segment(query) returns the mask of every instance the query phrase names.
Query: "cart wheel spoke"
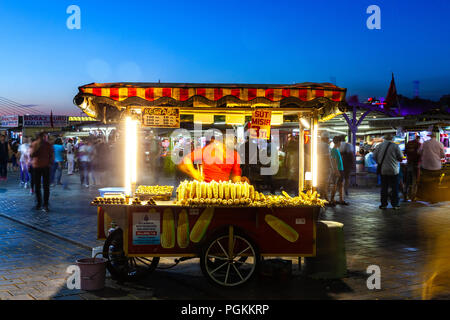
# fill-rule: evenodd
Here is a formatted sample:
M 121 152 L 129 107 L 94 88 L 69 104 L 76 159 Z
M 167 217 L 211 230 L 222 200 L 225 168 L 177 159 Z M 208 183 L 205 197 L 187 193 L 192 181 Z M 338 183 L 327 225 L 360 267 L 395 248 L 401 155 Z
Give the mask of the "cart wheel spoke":
M 229 255 L 228 254 L 221 244 L 219 240 L 217 240 L 217 242 L 220 247 L 224 253 L 227 258 L 229 258 Z
M 230 251 L 229 249 L 229 251 L 231 255 L 229 258 L 231 259 L 235 258 L 234 257 L 233 253 L 234 251 L 236 240 L 237 239 L 233 236 L 232 244 L 231 248 L 232 247 Z
M 228 263 L 226 274 L 224 283 L 227 284 L 228 277 L 229 275 L 230 267 L 230 263 Z
M 232 260 L 236 263 L 240 263 L 242 265 L 247 264 L 248 265 L 252 265 L 252 264 L 245 261 L 236 260 Z
M 212 255 L 208 255 L 208 258 L 212 258 L 220 260 L 228 260 L 228 258 L 226 258 L 218 256 Z
M 137 260 L 141 262 L 147 266 L 151 266 L 152 261 L 144 258 L 136 257 L 136 261 Z
M 233 267 L 243 282 L 244 278 L 243 277 L 235 265 L 236 264 L 232 264 Z
M 237 254 L 236 253 L 235 257 L 238 257 L 252 247 L 249 246 L 248 247 Z
M 227 262 L 223 263 L 223 264 L 212 271 L 209 273 L 213 274 L 227 264 L 229 263 Z

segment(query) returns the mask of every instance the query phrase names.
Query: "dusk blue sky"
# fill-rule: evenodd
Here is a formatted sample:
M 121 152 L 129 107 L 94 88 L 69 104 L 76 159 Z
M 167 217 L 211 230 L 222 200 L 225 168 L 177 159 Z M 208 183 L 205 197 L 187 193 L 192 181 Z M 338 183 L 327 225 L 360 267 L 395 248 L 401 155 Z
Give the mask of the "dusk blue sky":
M 254 0 L 226 1 L 78 1 L 11 1 L 1 0 L 0 5 L 0 95 L 23 104 L 37 104 L 41 110 L 53 110 L 54 114 L 80 114 L 71 101 L 81 85 L 93 82 L 119 82 L 123 81 L 164 82 L 290 83 L 301 82 L 331 82 L 334 77 L 338 86 L 348 88 L 347 96 L 358 94 L 361 100 L 371 96 L 386 96 L 392 71 L 395 75 L 398 92 L 411 97 L 413 93 L 413 80 L 420 80 L 420 97 L 436 99 L 450 92 L 450 0 L 407 0 L 274 1 Z M 81 30 L 70 30 L 66 28 L 67 6 L 75 4 L 81 8 Z M 381 30 L 368 30 L 366 8 L 371 5 L 378 5 L 381 9 Z

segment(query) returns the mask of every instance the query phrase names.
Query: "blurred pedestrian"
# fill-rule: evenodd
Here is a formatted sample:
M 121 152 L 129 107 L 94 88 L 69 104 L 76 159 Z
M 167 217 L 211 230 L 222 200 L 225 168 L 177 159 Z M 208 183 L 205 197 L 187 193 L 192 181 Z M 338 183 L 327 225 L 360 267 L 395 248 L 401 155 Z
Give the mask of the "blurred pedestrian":
M 421 198 L 428 198 L 434 201 L 434 197 L 437 190 L 437 187 L 442 167 L 442 159 L 445 158 L 445 153 L 443 144 L 434 138 L 434 134 L 439 134 L 439 129 L 435 126 L 432 131 L 428 135 L 430 139 L 424 142 L 419 149 L 419 153 L 421 157 L 420 172 L 420 178 L 419 193 Z
M 20 186 L 25 188 L 25 189 L 29 187 L 30 181 L 29 168 L 30 156 L 29 152 L 30 152 L 30 142 L 28 137 L 24 137 L 23 139 L 23 143 L 19 146 L 18 153 L 19 151 L 20 171 L 20 180 L 21 178 Z
M 285 159 L 287 178 L 287 184 L 286 189 L 290 192 L 294 194 L 298 194 L 299 166 L 299 136 L 294 136 L 290 135 L 288 139 L 285 150 Z M 256 159 L 254 157 L 258 157 L 255 155 L 251 158 L 253 158 L 253 163 L 256 163 Z M 256 148 L 252 150 L 256 151 Z M 246 176 L 245 174 L 242 175 Z
M 279 161 L 278 152 L 277 148 L 272 141 L 272 135 L 269 140 L 260 139 L 259 144 L 259 156 L 264 155 L 266 158 L 267 164 L 263 164 L 264 160 L 261 160 L 261 175 L 263 179 L 263 184 L 266 190 L 268 190 L 271 194 L 275 194 L 276 189 L 274 176 L 277 172 L 271 172 L 273 170 L 268 168 L 276 167 L 278 171 L 279 164 L 275 164 L 275 161 Z M 263 170 L 267 170 L 267 174 L 262 174 Z
M 318 191 L 322 198 L 328 201 L 329 197 L 330 169 L 332 164 L 331 163 L 330 151 L 329 138 L 328 132 L 324 131 L 321 134 L 321 139 L 318 145 L 318 164 L 319 172 Z
M 348 196 L 348 191 L 350 183 L 350 175 L 355 165 L 355 158 L 353 146 L 345 141 L 346 137 L 347 136 L 343 135 L 341 137 L 340 151 L 343 163 L 344 171 L 344 190 L 346 195 Z
M 93 145 L 92 154 L 92 170 L 94 178 L 93 180 L 95 184 L 100 185 L 104 185 L 107 177 L 105 173 L 107 169 L 107 162 L 110 156 L 108 151 L 109 151 L 107 144 L 101 139 L 98 139 L 96 143 Z
M 10 150 L 11 150 L 10 160 L 11 164 L 11 170 L 12 172 L 16 172 L 20 169 L 18 161 L 19 159 L 19 151 L 18 153 L 19 144 L 17 140 L 12 140 L 10 146 L 11 146 Z
M 251 181 L 254 186 L 256 178 L 260 176 L 260 171 L 256 164 L 257 150 L 257 140 L 250 137 L 249 131 L 246 131 L 244 135 L 244 142 L 237 146 L 237 150 L 239 154 L 242 163 L 241 166 L 242 171 L 242 175 L 248 177 Z M 191 150 L 194 150 L 194 145 L 192 140 L 191 146 L 192 144 Z M 286 189 L 290 189 L 289 184 Z M 288 179 L 288 184 L 290 182 Z
M 399 189 L 399 167 L 398 162 L 403 160 L 403 155 L 398 145 L 392 142 L 393 138 L 392 134 L 388 133 L 385 137 L 385 141 L 378 145 L 375 149 L 373 153 L 374 158 L 378 164 L 377 169 L 381 176 L 381 202 L 380 209 L 387 209 L 389 195 L 391 195 L 391 204 L 394 210 L 400 209 L 399 202 L 399 197 L 398 193 Z M 392 190 L 389 194 L 389 187 Z
M 416 196 L 417 190 L 417 182 L 419 171 L 419 167 L 420 157 L 419 150 L 421 146 L 420 139 L 420 135 L 416 135 L 415 139 L 408 142 L 405 146 L 405 153 L 407 157 L 406 183 L 406 187 L 405 185 L 407 199 L 414 201 Z
M 89 186 L 89 175 L 91 171 L 91 166 L 92 146 L 90 145 L 90 141 L 86 141 L 84 140 L 80 142 L 78 150 L 79 167 L 80 177 L 80 181 L 81 185 L 84 185 L 87 189 Z
M 148 170 L 150 174 L 149 179 L 150 183 L 158 184 L 159 183 L 161 166 L 161 148 L 159 140 L 157 136 L 152 133 L 149 138 L 148 148 L 149 155 Z M 179 177 L 179 170 L 175 170 L 175 174 L 177 180 Z
M 88 168 L 88 173 L 90 184 L 94 186 L 97 185 L 96 177 L 95 177 L 93 164 L 94 148 L 94 142 L 95 142 L 94 138 L 90 139 L 88 139 L 88 148 L 89 158 L 90 164 Z
M 6 139 L 5 135 L 1 135 L 0 138 L 0 181 L 6 181 L 7 179 L 7 172 L 9 156 L 10 148 L 9 144 L 6 140 Z
M 54 162 L 52 166 L 51 179 L 51 185 L 52 187 L 55 183 L 55 177 L 56 179 L 56 184 L 58 185 L 62 185 L 61 178 L 62 180 L 62 173 L 64 166 L 64 156 L 65 150 L 62 144 L 62 139 L 58 137 L 55 141 L 53 146 L 54 156 Z
M 30 179 L 29 178 L 30 184 L 30 194 L 33 194 L 34 192 L 34 185 L 33 170 L 31 154 L 31 146 L 36 140 L 35 138 L 31 138 L 30 141 L 30 145 L 28 149 L 28 155 L 27 160 L 28 171 Z
M 368 150 L 364 157 L 364 166 L 366 171 L 370 173 L 377 173 L 377 165 L 376 161 L 373 156 L 373 149 L 369 149 L 371 150 Z
M 73 141 L 73 139 L 69 138 L 65 148 L 66 149 L 67 159 L 68 175 L 72 175 L 74 171 L 75 153 L 75 149 Z
M 40 210 L 42 205 L 41 184 L 41 178 L 43 185 L 44 192 L 43 211 L 49 212 L 50 181 L 50 169 L 54 161 L 54 153 L 53 148 L 49 142 L 45 133 L 41 132 L 31 146 L 31 154 L 33 169 L 33 177 L 37 203 L 35 209 Z
M 333 143 L 334 145 L 332 149 L 330 154 L 331 158 L 331 166 L 332 170 L 331 174 L 333 183 L 330 200 L 331 205 L 339 204 L 344 205 L 349 205 L 345 200 L 344 202 L 343 188 L 344 170 L 342 158 L 340 152 L 340 147 L 341 139 L 338 135 L 333 138 Z M 335 202 L 334 198 L 337 190 L 339 193 L 339 202 Z

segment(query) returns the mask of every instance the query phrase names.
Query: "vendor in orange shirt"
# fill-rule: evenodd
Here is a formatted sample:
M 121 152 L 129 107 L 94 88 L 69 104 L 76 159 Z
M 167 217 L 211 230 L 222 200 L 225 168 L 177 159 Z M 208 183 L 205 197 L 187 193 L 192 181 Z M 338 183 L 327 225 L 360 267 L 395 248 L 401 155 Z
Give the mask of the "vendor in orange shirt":
M 218 181 L 249 182 L 247 178 L 241 176 L 240 159 L 238 152 L 234 148 L 234 140 L 227 143 L 227 147 L 224 143 L 216 140 L 214 136 L 213 136 L 205 147 L 196 149 L 188 155 L 184 157 L 179 165 L 179 169 L 194 179 L 200 181 L 210 182 L 211 180 Z M 194 167 L 194 163 L 200 163 L 203 167 L 203 177 L 201 172 Z

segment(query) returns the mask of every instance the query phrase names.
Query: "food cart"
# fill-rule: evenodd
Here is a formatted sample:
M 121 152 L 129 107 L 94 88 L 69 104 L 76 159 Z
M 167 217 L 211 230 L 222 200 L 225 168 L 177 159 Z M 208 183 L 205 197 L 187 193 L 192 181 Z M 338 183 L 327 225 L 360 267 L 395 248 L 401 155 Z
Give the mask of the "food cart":
M 316 223 L 324 201 L 319 199 L 315 189 L 318 181 L 317 150 L 318 119 L 327 120 L 342 112 L 345 106 L 345 89 L 329 84 L 306 83 L 291 85 L 194 84 L 152 83 L 115 83 L 101 84 L 93 83 L 81 87 L 73 102 L 90 116 L 107 123 L 125 122 L 125 187 L 123 192 L 107 194 L 94 200 L 92 204 L 98 207 L 98 239 L 106 239 L 102 255 L 108 259 L 108 269 L 113 277 L 129 280 L 155 270 L 161 257 L 181 257 L 178 261 L 199 256 L 202 273 L 213 283 L 229 287 L 244 284 L 256 275 L 262 259 L 266 257 L 312 257 L 316 255 Z M 268 110 L 281 115 L 281 120 L 287 116 L 296 117 L 299 124 L 299 195 L 264 195 L 247 183 L 225 181 L 211 182 L 183 181 L 176 189 L 176 198 L 172 197 L 172 190 L 167 186 L 137 186 L 138 170 L 136 163 L 136 133 L 140 125 L 179 127 L 180 115 L 210 115 L 226 115 L 251 116 L 254 110 Z M 305 173 L 304 130 L 309 130 L 311 137 L 309 155 L 310 171 Z M 163 108 L 172 117 L 157 119 L 152 107 Z M 115 227 L 109 230 L 111 221 Z

